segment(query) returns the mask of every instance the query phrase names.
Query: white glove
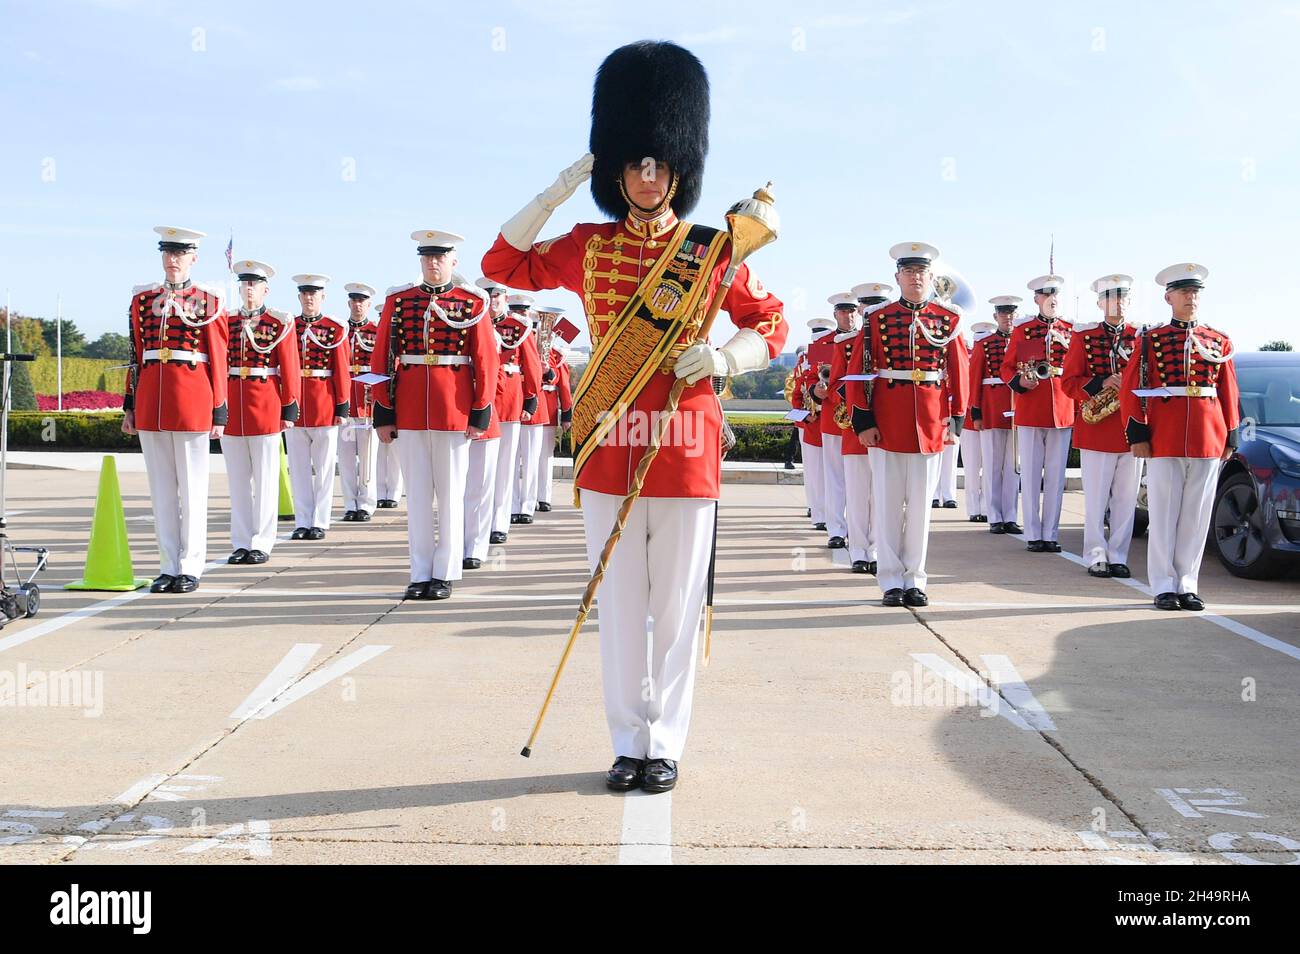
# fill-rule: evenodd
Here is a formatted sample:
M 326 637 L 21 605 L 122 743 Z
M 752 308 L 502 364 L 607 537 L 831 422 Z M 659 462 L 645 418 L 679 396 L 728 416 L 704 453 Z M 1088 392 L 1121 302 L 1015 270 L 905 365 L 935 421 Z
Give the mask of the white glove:
M 531 200 L 524 208 L 501 227 L 501 234 L 510 245 L 521 251 L 529 251 L 551 213 L 572 195 L 583 182 L 590 178 L 594 158 L 589 152 L 561 172 L 554 183 Z
M 687 348 L 680 356 L 674 367 L 676 378 L 686 378 L 688 384 L 693 384 L 707 376 L 733 376 L 767 368 L 770 362 L 767 344 L 763 337 L 751 329 L 742 329 L 721 349 L 716 349 L 706 343 L 697 343 Z

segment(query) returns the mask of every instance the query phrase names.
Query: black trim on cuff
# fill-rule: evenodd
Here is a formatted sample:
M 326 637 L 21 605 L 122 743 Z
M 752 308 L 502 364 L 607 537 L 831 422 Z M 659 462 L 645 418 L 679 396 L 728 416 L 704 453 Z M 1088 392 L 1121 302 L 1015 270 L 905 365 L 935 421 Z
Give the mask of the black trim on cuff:
M 487 430 L 491 422 L 491 417 L 492 405 L 490 404 L 480 408 L 472 409 L 468 416 L 468 425 L 482 430 Z M 376 405 L 377 412 L 380 405 Z
M 572 419 L 572 410 L 560 410 L 560 419 L 561 423 L 571 423 Z
M 375 427 L 391 426 L 396 424 L 396 416 L 395 409 L 386 406 L 380 403 L 376 402 L 374 406 L 373 421 Z
M 1083 385 L 1083 390 L 1090 396 L 1096 396 L 1103 389 L 1105 377 L 1101 375 L 1096 375 Z
M 1226 439 L 1226 447 L 1234 451 L 1238 449 L 1240 441 L 1240 427 L 1229 430 Z
M 953 425 L 953 433 L 956 435 L 960 435 L 964 422 L 964 417 L 955 415 L 950 418 Z
M 295 422 L 299 419 L 299 404 L 295 401 L 287 405 L 282 406 L 281 421 Z
M 133 394 L 125 394 L 123 400 L 123 411 L 134 411 L 135 407 L 134 396 Z
M 1008 385 L 1015 393 L 1020 394 L 1027 393 L 1028 389 L 1023 386 L 1020 382 L 1020 374 L 1015 374 L 1008 383 Z
M 212 417 L 213 422 L 213 426 L 220 426 L 224 427 L 228 421 L 228 405 L 224 403 L 214 409 Z
M 533 397 L 525 398 L 522 407 L 523 411 L 531 416 L 537 412 L 538 400 L 536 396 Z
M 970 410 L 971 417 L 973 422 L 982 422 L 982 416 L 981 409 L 977 407 L 972 407 Z
M 345 401 L 335 404 L 335 417 L 345 417 L 349 416 L 350 401 Z
M 1130 446 L 1140 443 L 1150 442 L 1152 435 L 1150 426 L 1130 417 L 1125 428 L 1125 436 Z
M 876 418 L 874 412 L 869 410 L 854 406 L 851 417 L 853 430 L 856 434 L 872 428 L 876 428 Z

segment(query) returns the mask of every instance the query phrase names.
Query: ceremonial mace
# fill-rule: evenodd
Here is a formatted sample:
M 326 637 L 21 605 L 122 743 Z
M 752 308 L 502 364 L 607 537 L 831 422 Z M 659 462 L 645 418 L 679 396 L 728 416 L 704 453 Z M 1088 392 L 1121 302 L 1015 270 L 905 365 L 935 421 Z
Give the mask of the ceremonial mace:
M 580 631 L 591 610 L 597 590 L 608 567 L 613 551 L 623 532 L 632 507 L 639 496 L 649 468 L 656 457 L 665 433 L 687 386 L 685 378 L 679 378 L 674 382 L 663 412 L 657 421 L 649 444 L 637 467 L 631 489 L 620 505 L 615 525 L 604 546 L 597 566 L 586 587 L 575 621 L 528 740 L 520 754 L 529 757 L 558 684 Z M 741 263 L 756 251 L 777 239 L 779 221 L 771 191 L 773 183 L 769 182 L 749 199 L 742 200 L 731 207 L 726 214 L 731 250 L 730 263 L 713 295 L 709 308 L 692 342 L 706 339 Z

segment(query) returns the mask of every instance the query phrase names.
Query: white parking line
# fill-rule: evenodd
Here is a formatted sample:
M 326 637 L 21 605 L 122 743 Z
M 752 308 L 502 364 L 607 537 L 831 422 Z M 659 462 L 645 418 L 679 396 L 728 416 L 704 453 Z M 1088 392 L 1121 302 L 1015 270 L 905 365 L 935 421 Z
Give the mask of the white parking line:
M 624 796 L 624 814 L 618 861 L 619 865 L 672 865 L 671 792 L 653 794 L 635 789 Z
M 73 610 L 63 615 L 25 628 L 9 636 L 0 638 L 0 653 L 65 628 L 71 624 L 133 601 L 149 594 L 146 589 L 133 591 L 122 593 L 106 600 Z

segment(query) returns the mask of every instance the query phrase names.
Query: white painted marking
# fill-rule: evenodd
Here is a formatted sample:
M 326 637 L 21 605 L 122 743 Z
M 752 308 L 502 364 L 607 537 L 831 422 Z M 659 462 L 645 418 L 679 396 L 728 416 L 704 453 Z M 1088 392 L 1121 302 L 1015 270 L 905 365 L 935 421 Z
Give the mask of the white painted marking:
M 250 713 L 249 718 L 265 719 L 274 715 L 295 702 L 387 651 L 393 647 L 386 645 L 371 645 L 362 647 L 352 653 L 309 675 L 301 681 L 294 684 L 281 694 L 265 701 L 263 705 Z
M 225 829 L 212 838 L 208 838 L 182 849 L 179 853 L 197 854 L 216 848 L 233 849 L 247 852 L 256 857 L 271 857 L 272 851 L 269 836 L 270 832 L 269 823 L 265 821 L 251 820 L 247 824 L 247 838 L 241 841 L 233 840 L 245 834 L 245 824 L 238 823 Z
M 65 817 L 66 812 L 60 811 L 33 810 L 27 809 L 10 809 L 5 812 L 6 817 L 33 818 L 58 818 Z
M 168 778 L 167 774 L 153 774 L 145 777 L 114 798 L 114 802 L 128 805 L 135 804 L 151 790 Z
M 1004 655 L 985 654 L 981 656 L 990 679 L 1000 690 L 1002 694 L 1033 727 L 1040 731 L 1056 731 L 1056 727 L 1050 716 L 1036 698 L 1020 676 L 1008 657 Z
M 1222 788 L 1193 789 L 1189 788 L 1178 788 L 1168 789 L 1158 788 L 1154 790 L 1164 798 L 1175 811 L 1187 818 L 1202 818 L 1204 813 L 1221 814 L 1253 818 L 1267 818 L 1267 815 L 1228 806 L 1244 805 L 1248 799 L 1237 792 Z M 1219 795 L 1217 798 L 1183 798 L 1184 795 Z
M 982 681 L 968 670 L 960 669 L 938 655 L 930 653 L 910 653 L 912 658 L 960 691 L 965 699 L 976 701 L 982 708 L 1005 718 L 1020 729 L 1031 731 L 1035 729 L 1013 706 L 1002 704 L 1002 699 Z
M 148 595 L 147 589 L 143 589 L 119 594 L 111 598 L 69 612 L 63 615 L 22 629 L 9 636 L 0 638 L 0 653 L 64 628 L 72 624 Z
M 1258 860 L 1243 852 L 1233 851 L 1239 838 L 1247 836 L 1260 841 L 1270 842 L 1293 853 L 1295 860 L 1281 863 L 1288 865 L 1300 865 L 1300 842 L 1286 837 L 1263 832 L 1249 832 L 1244 834 L 1233 832 L 1219 832 L 1211 835 L 1208 840 L 1210 846 L 1221 852 L 1222 857 L 1235 863 L 1245 865 L 1266 865 L 1275 863 Z
M 624 813 L 618 863 L 622 865 L 672 865 L 671 792 L 651 794 L 635 789 L 624 796 Z
M 300 675 L 310 662 L 312 658 L 321 647 L 318 643 L 309 644 L 295 643 L 270 673 L 244 700 L 230 715 L 231 719 L 242 720 L 247 718 L 290 686 Z

